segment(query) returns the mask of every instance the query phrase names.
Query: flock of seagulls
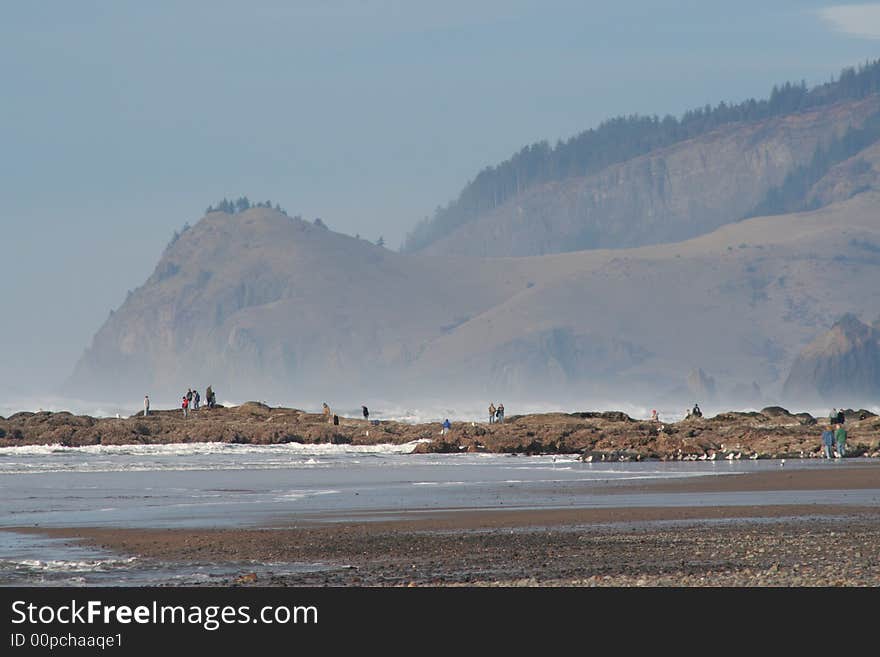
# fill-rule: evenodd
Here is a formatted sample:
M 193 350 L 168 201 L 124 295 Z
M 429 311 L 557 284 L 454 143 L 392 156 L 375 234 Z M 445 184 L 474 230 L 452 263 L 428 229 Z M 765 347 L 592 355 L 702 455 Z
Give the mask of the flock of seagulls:
M 614 453 L 608 454 L 602 453 L 597 455 L 592 453 L 583 455 L 580 460 L 589 463 L 595 460 L 606 462 L 617 461 L 622 462 L 631 461 L 641 461 L 643 455 L 639 454 L 634 455 Z M 710 450 L 700 454 L 694 453 L 686 454 L 679 448 L 676 453 L 668 458 L 661 458 L 661 460 L 694 461 L 715 461 L 719 455 L 719 451 Z M 742 451 L 725 451 L 722 444 L 722 451 L 724 460 L 730 461 L 739 460 L 744 456 Z M 747 458 L 751 460 L 758 460 L 761 456 L 756 452 L 751 452 Z M 784 459 L 782 459 L 780 465 L 784 465 Z
M 661 457 L 660 460 L 692 461 L 715 461 L 720 453 L 724 454 L 723 459 L 729 461 L 740 460 L 743 456 L 743 451 L 725 451 L 722 444 L 722 451 L 711 450 L 700 454 L 694 453 L 686 454 L 679 448 L 674 455 L 667 457 Z M 595 460 L 611 462 L 639 461 L 643 458 L 641 454 L 634 454 L 611 453 L 591 454 L 582 455 L 579 459 L 583 462 L 591 462 Z M 757 460 L 762 458 L 759 453 L 754 451 L 748 454 L 748 460 Z M 798 456 L 802 458 L 809 458 L 813 456 L 801 451 Z M 786 459 L 781 457 L 779 467 L 784 467 Z
M 633 456 L 628 454 L 613 454 L 607 455 L 603 453 L 601 455 L 600 461 L 617 461 L 621 462 L 634 461 L 641 461 L 642 457 L 640 453 Z M 593 454 L 588 454 L 581 457 L 582 462 L 591 462 L 595 459 Z

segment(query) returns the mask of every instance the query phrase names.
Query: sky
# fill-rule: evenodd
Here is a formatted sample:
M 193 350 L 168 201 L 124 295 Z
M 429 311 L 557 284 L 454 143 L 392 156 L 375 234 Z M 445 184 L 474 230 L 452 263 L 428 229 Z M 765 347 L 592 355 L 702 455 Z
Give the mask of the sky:
M 880 57 L 880 3 L 840 4 L 809 0 L 617 0 L 613 3 L 578 0 L 265 0 L 233 1 L 6 0 L 0 4 L 0 209 L 2 316 L 0 323 L 0 398 L 49 393 L 65 379 L 101 324 L 151 273 L 174 231 L 201 218 L 206 207 L 225 197 L 269 200 L 306 219 L 321 218 L 331 229 L 398 247 L 414 224 L 454 198 L 482 168 L 503 161 L 528 143 L 566 139 L 620 114 L 676 115 L 699 106 L 767 97 L 774 83 L 805 81 L 810 86 L 831 80 L 841 69 Z

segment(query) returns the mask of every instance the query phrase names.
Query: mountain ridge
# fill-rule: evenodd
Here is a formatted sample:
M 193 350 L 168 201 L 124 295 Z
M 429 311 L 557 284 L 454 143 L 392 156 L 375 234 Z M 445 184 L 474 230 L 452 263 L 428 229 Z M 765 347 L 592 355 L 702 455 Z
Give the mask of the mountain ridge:
M 595 248 L 622 248 L 684 240 L 747 217 L 775 187 L 782 186 L 788 176 L 812 160 L 817 150 L 861 126 L 880 111 L 880 94 L 859 101 L 842 103 L 795 115 L 777 117 L 762 123 L 734 124 L 608 167 L 592 175 L 534 186 L 419 251 L 426 255 L 514 256 L 539 255 Z
M 459 396 L 513 399 L 600 400 L 602 395 L 693 404 L 685 379 L 697 367 L 715 381 L 719 401 L 730 404 L 733 389 L 777 391 L 798 351 L 842 314 L 855 310 L 876 317 L 880 312 L 880 293 L 874 285 L 880 273 L 880 229 L 874 212 L 880 193 L 870 190 L 812 212 L 748 219 L 681 243 L 514 258 L 421 257 L 401 254 L 262 208 L 235 215 L 209 214 L 171 245 L 148 280 L 110 316 L 80 360 L 68 384 L 70 390 L 139 393 L 212 384 L 239 398 L 346 399 L 356 404 L 369 397 L 417 399 Z
M 854 87 L 844 101 L 833 96 L 812 104 L 810 90 L 790 87 L 778 97 L 779 111 L 762 121 L 734 121 L 582 176 L 535 185 L 417 253 L 399 253 L 288 214 L 270 204 L 224 203 L 175 236 L 148 279 L 104 323 L 76 365 L 66 387 L 80 398 L 87 391 L 140 397 L 149 390 L 178 390 L 212 384 L 234 392 L 234 398 L 266 399 L 304 407 L 317 406 L 323 398 L 343 399 L 356 407 L 368 398 L 445 399 L 451 397 L 607 403 L 693 403 L 694 394 L 714 395 L 722 404 L 776 402 L 802 349 L 846 313 L 880 316 L 880 225 L 876 214 L 880 187 L 880 62 L 839 80 Z M 756 208 L 767 208 L 766 215 L 751 217 Z

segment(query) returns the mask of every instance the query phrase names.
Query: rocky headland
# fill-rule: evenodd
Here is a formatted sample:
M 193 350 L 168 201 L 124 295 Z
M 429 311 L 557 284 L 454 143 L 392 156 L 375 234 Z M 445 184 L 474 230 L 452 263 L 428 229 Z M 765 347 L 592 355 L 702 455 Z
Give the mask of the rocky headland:
M 186 418 L 180 409 L 152 411 L 145 417 L 141 413 L 125 418 L 98 418 L 66 412 L 20 412 L 0 420 L 0 447 L 55 444 L 70 446 L 220 442 L 245 444 L 314 443 L 366 445 L 416 443 L 414 453 L 490 452 L 528 455 L 543 454 L 575 454 L 586 460 L 696 460 L 762 458 L 821 458 L 821 432 L 828 418 L 815 418 L 806 413 L 793 413 L 781 407 L 767 407 L 758 412 L 730 412 L 667 423 L 636 419 L 617 411 L 530 414 L 509 416 L 503 423 L 453 422 L 449 432 L 442 435 L 440 423 L 411 424 L 403 422 L 340 417 L 338 426 L 321 414 L 283 407 L 271 407 L 256 401 L 236 406 L 191 411 Z M 880 417 L 868 411 L 846 409 L 847 457 L 880 457 Z

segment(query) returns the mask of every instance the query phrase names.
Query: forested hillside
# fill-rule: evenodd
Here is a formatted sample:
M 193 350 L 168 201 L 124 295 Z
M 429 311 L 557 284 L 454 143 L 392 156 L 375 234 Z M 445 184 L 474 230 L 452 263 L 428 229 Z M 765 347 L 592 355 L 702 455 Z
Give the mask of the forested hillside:
M 437 209 L 433 216 L 422 221 L 409 233 L 401 250 L 405 252 L 419 251 L 499 206 L 520 193 L 541 184 L 594 174 L 620 162 L 703 135 L 722 126 L 743 122 L 756 122 L 830 105 L 843 101 L 861 99 L 880 91 L 880 59 L 855 68 L 845 68 L 836 80 L 808 89 L 805 83 L 787 83 L 774 87 L 768 99 L 752 99 L 736 104 L 721 102 L 715 107 L 707 106 L 686 112 L 681 118 L 638 115 L 614 118 L 552 147 L 545 141 L 527 146 L 503 163 L 485 168 L 463 190 L 457 199 Z M 744 216 L 804 209 L 804 192 L 834 164 L 852 155 L 876 138 L 880 128 L 880 119 L 816 152 L 812 162 L 803 164 L 782 184 Z

